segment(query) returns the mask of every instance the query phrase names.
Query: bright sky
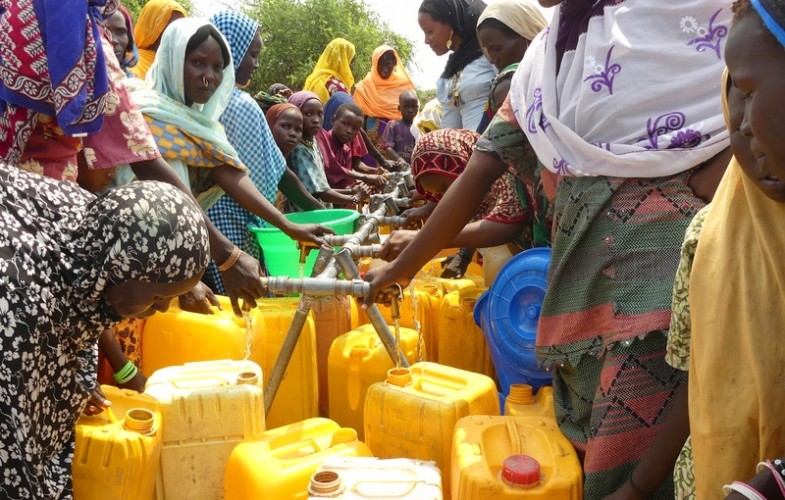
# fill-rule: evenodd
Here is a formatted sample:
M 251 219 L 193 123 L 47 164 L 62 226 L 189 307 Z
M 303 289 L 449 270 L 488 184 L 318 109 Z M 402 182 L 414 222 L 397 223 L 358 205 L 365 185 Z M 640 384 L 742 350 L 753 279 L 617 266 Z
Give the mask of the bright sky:
M 424 43 L 422 33 L 417 22 L 417 14 L 419 6 L 422 0 L 363 0 L 367 5 L 378 14 L 381 19 L 386 22 L 393 31 L 415 42 L 415 51 L 413 64 L 408 69 L 411 77 L 417 86 L 424 89 L 435 88 L 437 80 L 442 71 L 448 56 L 437 57 Z M 229 6 L 240 8 L 243 4 L 243 0 L 192 0 L 203 16 L 207 17 L 213 13 Z M 552 9 L 543 9 L 546 19 L 550 19 Z M 486 0 L 486 2 L 493 4 L 494 0 Z M 355 75 L 359 78 L 365 75 Z

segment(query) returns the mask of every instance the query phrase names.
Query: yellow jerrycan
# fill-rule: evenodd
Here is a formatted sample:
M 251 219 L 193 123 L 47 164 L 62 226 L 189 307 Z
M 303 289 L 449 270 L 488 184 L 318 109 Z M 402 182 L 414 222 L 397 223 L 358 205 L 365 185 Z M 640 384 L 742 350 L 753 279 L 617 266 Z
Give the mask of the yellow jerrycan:
M 441 302 L 439 316 L 440 320 L 438 333 L 439 345 L 438 363 L 486 375 L 495 379 L 495 372 L 491 356 L 481 329 L 474 321 L 474 307 L 477 302 L 477 297 L 485 290 L 477 287 L 471 287 L 451 292 L 446 294 Z
M 505 398 L 504 409 L 504 416 L 525 416 L 530 415 L 548 417 L 555 420 L 555 410 L 553 396 L 553 388 L 550 386 L 544 386 L 539 388 L 534 396 L 532 386 L 527 384 L 511 384 L 509 395 Z

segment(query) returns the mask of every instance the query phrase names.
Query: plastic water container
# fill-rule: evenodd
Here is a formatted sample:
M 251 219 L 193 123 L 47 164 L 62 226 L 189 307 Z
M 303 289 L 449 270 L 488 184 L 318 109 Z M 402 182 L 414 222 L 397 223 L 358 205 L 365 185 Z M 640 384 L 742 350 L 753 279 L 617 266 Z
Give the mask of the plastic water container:
M 554 418 L 531 415 L 526 417 L 494 416 L 469 416 L 458 421 L 454 431 L 451 483 L 453 498 L 464 500 L 488 500 L 517 499 L 580 500 L 582 496 L 582 471 L 576 452 L 559 430 Z
M 368 390 L 365 407 L 365 435 L 367 444 L 378 458 L 406 458 L 435 461 L 442 472 L 445 495 L 448 493 L 453 429 L 458 419 L 470 415 L 499 415 L 499 401 L 494 382 L 487 376 L 428 362 L 413 364 L 409 369 L 390 370 L 386 381 L 372 385 Z
M 142 343 L 143 373 L 148 377 L 155 371 L 165 367 L 181 365 L 188 362 L 233 359 L 238 360 L 243 359 L 248 347 L 263 345 L 266 333 L 264 322 L 259 319 L 259 312 L 253 308 L 249 313 L 252 320 L 251 337 L 249 340 L 244 318 L 235 316 L 228 298 L 218 296 L 223 309 L 213 308 L 214 314 L 207 315 L 181 310 L 177 305 L 177 300 L 173 301 L 168 311 L 156 313 L 148 318 L 144 325 Z
M 504 416 L 537 416 L 548 417 L 555 420 L 555 411 L 552 387 L 548 386 L 540 387 L 535 396 L 532 386 L 525 384 L 511 384 L 509 393 L 506 397 L 504 405 Z
M 329 414 L 328 391 L 328 356 L 333 341 L 340 336 L 359 326 L 358 310 L 356 302 L 352 297 L 338 296 L 320 298 L 313 301 L 312 307 L 316 336 L 316 355 L 317 359 L 319 415 L 326 418 Z
M 372 325 L 364 325 L 337 338 L 330 349 L 328 366 L 330 418 L 343 426 L 357 429 L 360 439 L 364 438 L 363 419 L 364 406 L 367 390 L 372 384 L 384 381 L 389 370 L 396 367 Z M 415 363 L 418 350 L 419 335 L 412 329 L 400 328 L 400 347 L 410 364 Z
M 302 268 L 299 263 L 300 253 L 297 247 L 297 243 L 279 229 L 271 226 L 263 228 L 252 225 L 248 228 L 256 237 L 259 244 L 263 250 L 265 264 L 271 276 L 288 276 L 296 278 L 310 276 L 316 259 L 317 251 L 310 251 Z M 325 209 L 284 214 L 287 219 L 294 223 L 301 224 L 321 224 L 334 230 L 336 234 L 353 234 L 360 213 L 354 210 L 342 209 Z
M 406 459 L 392 459 L 382 460 L 374 458 L 356 457 L 334 457 L 326 460 L 312 477 L 308 489 L 310 499 L 334 498 L 359 500 L 364 499 L 438 500 L 442 500 L 441 474 L 435 463 Z
M 479 295 L 484 291 L 480 288 L 472 287 L 447 293 L 442 300 L 439 311 L 438 342 L 439 347 L 438 356 L 438 363 L 445 365 L 482 374 L 494 378 L 495 373 L 489 350 L 483 332 L 474 321 L 474 309 Z
M 158 370 L 148 379 L 145 392 L 160 401 L 164 421 L 163 446 L 156 484 L 156 500 L 212 500 L 221 498 L 223 493 L 223 479 L 226 463 L 234 447 L 244 440 L 258 439 L 263 435 L 265 424 L 261 369 L 252 361 L 220 361 L 192 363 Z
M 443 270 L 442 263 L 445 257 L 439 257 L 431 260 L 421 268 L 417 275 L 417 278 L 439 278 Z M 467 268 L 464 277 L 460 279 L 468 279 L 474 282 L 478 286 L 483 286 L 483 271 L 484 267 L 473 260 Z M 453 253 L 457 252 L 457 248 Z
M 75 454 L 72 466 L 74 497 L 86 500 L 113 498 L 131 500 L 147 500 L 152 498 L 155 485 L 156 472 L 159 465 L 162 446 L 162 419 L 158 401 L 147 395 L 106 385 L 102 389 L 107 398 L 112 402 L 111 411 L 106 410 L 95 416 L 81 415 L 75 427 Z
M 318 378 L 316 354 L 316 336 L 312 312 L 301 330 L 300 336 L 266 420 L 268 429 L 318 416 Z M 293 298 L 258 299 L 256 310 L 265 324 L 266 335 L 263 359 L 253 353 L 250 359 L 258 362 L 265 373 L 271 373 L 282 347 L 300 300 Z
M 514 255 L 510 250 L 508 244 L 487 248 L 482 250 L 483 254 L 483 258 L 482 273 L 484 282 L 487 287 L 491 286 L 501 269 Z
M 260 439 L 239 444 L 232 452 L 227 465 L 224 481 L 225 500 L 276 499 L 287 500 L 306 499 L 308 495 L 307 489 L 312 475 L 325 460 L 332 457 L 373 457 L 367 446 L 357 439 L 357 434 L 353 429 L 343 428 L 333 421 L 322 418 L 314 418 L 267 431 Z
M 504 265 L 490 289 L 480 297 L 475 308 L 474 317 L 477 324 L 481 326 L 489 347 L 502 393 L 506 395 L 511 384 L 520 383 L 531 385 L 535 388 L 552 383 L 552 373 L 539 368 L 535 353 L 537 330 L 541 306 L 546 291 L 550 252 L 550 248 L 533 248 L 525 251 L 515 256 Z

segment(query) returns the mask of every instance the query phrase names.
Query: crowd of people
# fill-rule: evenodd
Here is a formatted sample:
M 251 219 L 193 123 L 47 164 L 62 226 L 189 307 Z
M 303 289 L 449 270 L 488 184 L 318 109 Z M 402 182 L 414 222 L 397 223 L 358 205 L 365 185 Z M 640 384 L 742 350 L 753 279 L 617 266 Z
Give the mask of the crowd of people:
M 537 355 L 552 374 L 556 420 L 582 459 L 585 498 L 785 498 L 785 443 L 780 426 L 785 357 L 775 335 L 783 309 L 785 232 L 777 229 L 776 215 L 785 208 L 785 128 L 779 115 L 785 96 L 785 4 L 780 0 L 684 0 L 662 3 L 627 0 L 423 0 L 415 17 L 432 52 L 449 55 L 432 101 L 422 103 L 395 47 L 383 44 L 368 54 L 372 69 L 361 79 L 352 73 L 357 51 L 351 40 L 336 38 L 328 43 L 301 89 L 275 82 L 253 96 L 247 92 L 263 48 L 260 23 L 240 11 L 224 10 L 207 19 L 193 17 L 174 0 L 149 0 L 135 20 L 118 1 L 17 0 L 0 6 L 0 283 L 0 498 L 70 498 L 75 421 L 108 405 L 96 382 L 99 349 L 111 366 L 117 385 L 142 390 L 135 336 L 141 321 L 178 298 L 183 308 L 211 315 L 216 293 L 228 295 L 236 315 L 263 295 L 264 254 L 247 227 L 273 225 L 295 240 L 322 244 L 326 226 L 290 223 L 285 212 L 356 206 L 384 187 L 391 171 L 410 170 L 415 180 L 414 204 L 401 214 L 420 229 L 394 230 L 380 251 L 387 264 L 365 274 L 372 288 L 366 302 L 385 302 L 442 248 L 461 248 L 445 261 L 443 276 L 462 276 L 477 251 L 503 246 L 511 255 L 535 246 L 552 246 L 549 278 L 538 327 Z M 538 7 L 557 7 L 549 23 Z

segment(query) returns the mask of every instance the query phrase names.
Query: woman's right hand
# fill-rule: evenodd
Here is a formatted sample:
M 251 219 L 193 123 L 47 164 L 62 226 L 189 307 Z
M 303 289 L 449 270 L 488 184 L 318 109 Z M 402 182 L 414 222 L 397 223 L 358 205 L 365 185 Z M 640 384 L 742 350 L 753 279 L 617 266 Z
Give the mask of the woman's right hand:
M 363 309 L 375 303 L 382 303 L 388 305 L 391 303 L 393 297 L 399 294 L 398 286 L 407 287 L 412 278 L 401 275 L 396 269 L 394 263 L 389 263 L 377 268 L 372 269 L 367 272 L 364 277 L 365 281 L 370 283 L 370 289 L 369 294 L 364 298 L 363 305 Z
M 239 303 L 240 298 L 244 301 L 246 306 L 250 304 L 255 304 L 256 299 L 266 295 L 268 290 L 263 286 L 261 278 L 264 274 L 260 262 L 244 252 L 241 252 L 240 256 L 236 262 L 227 270 L 222 273 L 222 278 L 227 295 L 230 297 L 234 314 L 238 316 L 242 316 L 242 310 Z
M 386 240 L 379 252 L 379 258 L 389 262 L 394 260 L 404 250 L 417 235 L 417 231 L 400 229 L 392 232 Z
M 384 188 L 387 181 L 387 177 L 382 174 L 368 174 L 367 177 L 363 181 L 373 188 L 380 189 Z
M 321 237 L 325 234 L 334 234 L 334 230 L 318 224 L 294 224 L 285 230 L 285 234 L 297 242 L 309 242 L 321 247 L 325 243 Z

